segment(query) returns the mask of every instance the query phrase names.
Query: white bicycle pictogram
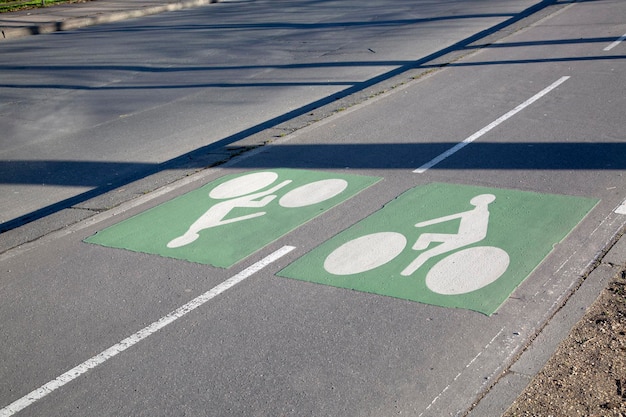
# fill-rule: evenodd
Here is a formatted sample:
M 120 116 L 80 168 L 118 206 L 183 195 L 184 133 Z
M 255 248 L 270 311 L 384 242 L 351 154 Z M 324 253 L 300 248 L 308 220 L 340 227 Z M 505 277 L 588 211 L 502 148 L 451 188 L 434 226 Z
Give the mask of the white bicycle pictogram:
M 293 182 L 292 180 L 285 180 L 265 190 L 278 180 L 278 174 L 271 171 L 265 171 L 243 175 L 227 181 L 213 188 L 209 193 L 210 198 L 216 200 L 223 200 L 210 207 L 205 213 L 192 223 L 184 234 L 171 240 L 167 245 L 168 248 L 178 248 L 189 244 L 198 239 L 200 231 L 228 224 L 247 220 L 266 215 L 266 211 L 259 211 L 237 217 L 226 218 L 234 208 L 263 208 L 278 197 L 277 191 L 281 190 Z M 347 188 L 348 182 L 343 179 L 332 178 L 312 182 L 299 186 L 285 193 L 278 201 L 279 206 L 286 208 L 299 208 L 319 203 L 337 196 Z
M 495 281 L 507 270 L 510 260 L 508 253 L 500 248 L 492 246 L 483 246 L 465 247 L 482 241 L 487 235 L 489 216 L 488 206 L 497 198 L 492 194 L 481 194 L 472 198 L 469 203 L 475 207 L 470 210 L 417 223 L 415 227 L 419 228 L 460 219 L 458 234 L 422 233 L 411 247 L 414 251 L 423 251 L 399 273 L 403 276 L 410 276 L 432 258 L 447 253 L 451 253 L 439 261 L 426 273 L 426 285 L 433 292 L 445 295 L 460 295 L 477 290 Z M 362 236 L 344 243 L 328 255 L 324 263 L 325 270 L 334 275 L 352 275 L 372 270 L 393 260 L 405 250 L 408 241 L 403 234 L 395 232 L 379 232 Z M 440 244 L 428 249 L 434 241 Z

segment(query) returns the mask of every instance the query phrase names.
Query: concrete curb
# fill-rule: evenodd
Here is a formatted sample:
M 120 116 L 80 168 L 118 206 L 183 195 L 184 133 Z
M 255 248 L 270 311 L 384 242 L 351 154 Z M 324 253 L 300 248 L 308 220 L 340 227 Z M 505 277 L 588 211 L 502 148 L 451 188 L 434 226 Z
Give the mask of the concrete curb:
M 590 305 L 594 303 L 605 288 L 626 266 L 626 235 L 623 234 L 626 230 L 622 229 L 615 237 L 615 241 L 604 256 L 600 259 L 599 263 L 573 292 L 563 305 L 539 332 L 536 337 L 520 354 L 517 358 L 472 410 L 465 417 L 502 416 L 519 396 L 533 379 L 543 368 L 569 334 L 571 330 L 582 318 Z
M 42 24 L 23 27 L 5 27 L 0 30 L 0 40 L 11 39 L 34 35 L 77 29 L 84 27 L 113 22 L 171 11 L 217 3 L 221 0 L 188 0 L 181 2 L 149 7 L 138 9 L 99 14 L 90 16 L 71 17 L 62 21 L 42 23 Z

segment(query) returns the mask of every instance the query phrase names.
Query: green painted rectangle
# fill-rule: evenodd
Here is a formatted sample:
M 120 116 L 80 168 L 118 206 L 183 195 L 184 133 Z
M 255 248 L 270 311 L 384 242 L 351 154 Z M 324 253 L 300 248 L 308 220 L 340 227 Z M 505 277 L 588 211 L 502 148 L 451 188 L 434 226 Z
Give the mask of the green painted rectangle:
M 279 272 L 279 276 L 378 294 L 440 306 L 470 309 L 489 315 L 493 314 L 512 292 L 542 261 L 551 251 L 583 218 L 598 202 L 594 199 L 472 186 L 434 183 L 414 188 L 399 196 L 378 211 L 331 239 Z
M 224 176 L 204 186 L 101 231 L 85 240 L 90 243 L 179 259 L 226 268 L 233 265 L 294 229 L 353 196 L 377 182 L 381 178 L 339 173 L 286 169 L 273 169 Z

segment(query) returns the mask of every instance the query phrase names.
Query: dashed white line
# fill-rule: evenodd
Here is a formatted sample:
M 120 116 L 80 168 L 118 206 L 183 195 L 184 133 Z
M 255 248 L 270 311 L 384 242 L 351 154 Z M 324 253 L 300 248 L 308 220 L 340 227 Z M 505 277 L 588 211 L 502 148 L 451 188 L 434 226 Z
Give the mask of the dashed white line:
M 102 364 L 106 361 L 134 345 L 197 308 L 213 298 L 231 288 L 285 255 L 296 248 L 292 246 L 284 246 L 261 260 L 175 310 L 139 331 L 68 371 L 58 377 L 10 404 L 0 410 L 0 417 L 9 417 L 20 411 L 90 370 Z
M 603 51 L 609 51 L 617 46 L 626 39 L 626 34 L 623 35 L 615 41 L 613 42 L 603 49 Z
M 415 173 L 423 173 L 460 150 L 502 123 L 541 98 L 570 78 L 569 76 L 564 76 L 532 97 L 516 107 L 485 127 L 481 129 L 445 152 L 413 171 Z
M 455 382 L 456 382 L 463 373 L 465 371 L 481 356 L 483 352 L 487 350 L 493 343 L 503 332 L 505 328 L 503 326 L 498 333 L 486 344 L 484 348 L 475 355 L 466 365 L 463 370 L 459 372 L 447 386 L 440 392 L 424 410 L 418 417 L 423 417 L 424 413 L 430 410 L 435 404 L 451 386 Z

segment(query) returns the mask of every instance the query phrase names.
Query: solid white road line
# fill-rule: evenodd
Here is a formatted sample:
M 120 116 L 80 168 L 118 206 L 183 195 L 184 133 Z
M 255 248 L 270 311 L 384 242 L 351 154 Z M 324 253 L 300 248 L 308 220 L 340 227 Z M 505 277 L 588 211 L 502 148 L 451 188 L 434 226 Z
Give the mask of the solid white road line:
M 544 96 L 570 78 L 569 76 L 564 76 L 523 103 L 519 105 L 496 120 L 459 143 L 445 152 L 413 171 L 415 173 L 423 173 L 471 143 L 486 133 L 499 125 Z
M 90 370 L 102 364 L 109 359 L 120 353 L 190 312 L 254 274 L 285 255 L 296 248 L 292 246 L 285 246 L 266 257 L 203 294 L 139 331 L 68 371 L 51 381 L 5 407 L 0 410 L 0 417 L 9 417 L 20 411 Z
M 609 51 L 620 44 L 622 42 L 625 40 L 626 40 L 626 34 L 623 35 L 615 41 L 603 49 L 603 51 Z

